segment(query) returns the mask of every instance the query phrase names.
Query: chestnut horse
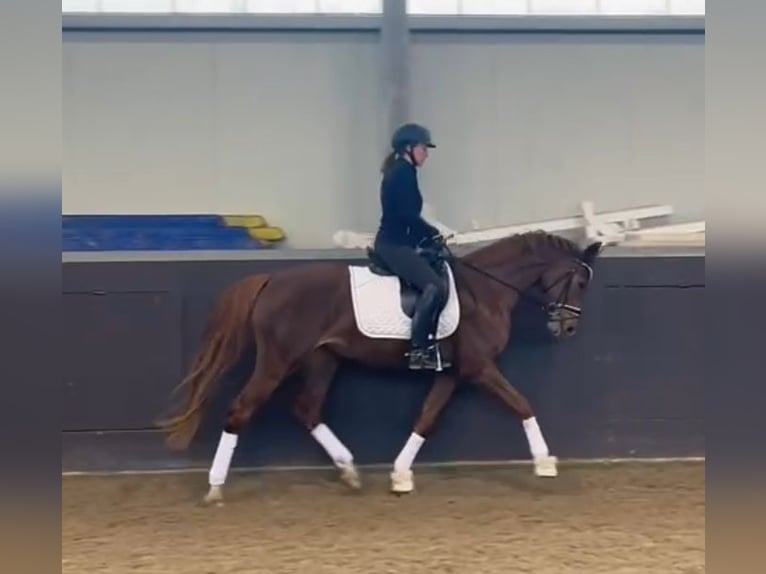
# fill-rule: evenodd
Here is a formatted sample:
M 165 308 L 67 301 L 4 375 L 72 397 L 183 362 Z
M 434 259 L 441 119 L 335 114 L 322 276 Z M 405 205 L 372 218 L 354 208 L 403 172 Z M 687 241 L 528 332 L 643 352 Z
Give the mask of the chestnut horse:
M 379 369 L 405 369 L 409 334 L 403 330 L 413 302 L 407 304 L 406 287 L 376 268 L 372 251 L 370 266 L 351 266 L 335 263 L 313 263 L 244 278 L 229 288 L 220 298 L 208 324 L 201 349 L 181 386 L 191 386 L 183 413 L 160 423 L 171 448 L 186 448 L 198 429 L 203 412 L 216 385 L 245 352 L 257 350 L 255 370 L 231 405 L 209 473 L 208 503 L 222 501 L 222 492 L 239 434 L 284 380 L 292 374 L 302 375 L 300 391 L 293 405 L 293 413 L 323 447 L 348 485 L 357 489 L 361 484 L 352 454 L 322 419 L 323 405 L 340 362 L 346 358 Z M 537 476 L 557 476 L 557 458 L 551 455 L 529 401 L 507 381 L 495 363 L 510 339 L 512 311 L 522 297 L 533 297 L 547 311 L 549 332 L 558 340 L 575 334 L 585 291 L 593 274 L 593 265 L 602 245 L 595 242 L 583 250 L 572 241 L 544 232 L 536 231 L 503 238 L 461 257 L 451 256 L 443 245 L 435 264 L 451 282 L 451 311 L 445 301 L 441 319 L 454 322 L 439 339 L 441 347 L 453 358 L 452 367 L 438 372 L 409 438 L 393 464 L 391 490 L 402 494 L 414 490 L 411 465 L 460 380 L 472 382 L 496 397 L 521 417 Z M 360 328 L 363 313 L 370 313 L 370 299 L 374 299 L 372 313 L 388 313 L 387 320 L 398 313 L 399 331 L 372 333 Z M 367 294 L 354 290 L 353 273 L 366 273 Z M 535 286 L 542 296 L 533 296 L 531 288 Z M 367 296 L 367 308 L 359 300 Z

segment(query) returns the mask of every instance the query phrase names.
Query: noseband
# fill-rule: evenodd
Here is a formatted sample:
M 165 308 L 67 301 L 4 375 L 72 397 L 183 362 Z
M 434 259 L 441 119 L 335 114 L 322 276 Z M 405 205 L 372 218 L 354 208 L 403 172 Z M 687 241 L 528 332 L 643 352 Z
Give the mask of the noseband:
M 566 319 L 561 317 L 561 311 L 565 310 L 576 316 L 580 316 L 583 308 L 566 303 L 573 280 L 578 269 L 574 268 L 564 274 L 543 292 L 546 293 L 565 279 L 568 282 L 556 301 L 545 305 L 546 310 L 551 321 L 561 322 Z M 588 281 L 592 280 L 593 276 L 593 269 L 586 263 L 580 260 L 576 260 L 576 263 L 586 269 L 588 276 Z

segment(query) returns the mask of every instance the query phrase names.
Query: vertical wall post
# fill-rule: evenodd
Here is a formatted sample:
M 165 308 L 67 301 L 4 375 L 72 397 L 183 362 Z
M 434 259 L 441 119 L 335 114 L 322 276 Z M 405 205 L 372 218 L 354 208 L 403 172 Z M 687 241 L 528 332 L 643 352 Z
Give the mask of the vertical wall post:
M 407 0 L 382 0 L 383 8 L 381 30 L 381 45 L 383 68 L 383 79 L 382 83 L 385 95 L 384 102 L 385 110 L 385 123 L 388 137 L 398 125 L 410 120 L 410 45 L 409 28 L 407 18 Z

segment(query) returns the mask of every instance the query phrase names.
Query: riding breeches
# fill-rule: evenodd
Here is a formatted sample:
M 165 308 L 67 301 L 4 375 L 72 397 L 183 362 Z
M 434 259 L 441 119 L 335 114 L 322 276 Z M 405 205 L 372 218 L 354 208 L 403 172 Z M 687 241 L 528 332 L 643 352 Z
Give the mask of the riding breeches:
M 429 345 L 429 335 L 434 337 L 438 323 L 438 309 L 448 296 L 441 280 L 425 259 L 416 253 L 414 249 L 407 246 L 394 245 L 376 241 L 374 248 L 377 254 L 395 275 L 417 287 L 421 292 L 414 314 L 412 326 L 412 342 L 415 347 L 424 348 Z

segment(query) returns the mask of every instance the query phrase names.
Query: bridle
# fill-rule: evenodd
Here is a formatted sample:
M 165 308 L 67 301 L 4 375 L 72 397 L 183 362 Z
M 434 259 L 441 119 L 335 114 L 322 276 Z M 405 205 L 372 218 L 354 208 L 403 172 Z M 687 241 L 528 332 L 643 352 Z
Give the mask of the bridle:
M 500 278 L 482 269 L 455 256 L 444 241 L 439 247 L 448 255 L 445 259 L 455 262 L 480 274 L 500 284 L 517 292 L 521 298 L 527 299 L 547 313 L 549 321 L 560 323 L 574 316 L 579 317 L 582 313 L 582 308 L 566 302 L 574 279 L 578 271 L 578 266 L 585 269 L 588 275 L 588 282 L 592 280 L 594 273 L 592 267 L 580 259 L 573 259 L 574 266 L 541 292 L 545 294 L 565 280 L 567 284 L 553 303 L 520 289 L 511 283 Z M 547 264 L 549 262 L 536 262 L 520 267 L 517 271 Z M 561 311 L 566 311 L 571 315 L 565 318 Z
M 578 272 L 576 267 L 571 268 L 550 285 L 542 290 L 544 295 L 565 280 L 566 285 L 555 301 L 551 302 L 524 291 L 512 284 L 467 262 L 461 260 L 452 256 L 451 260 L 456 262 L 479 273 L 496 282 L 517 292 L 521 298 L 527 299 L 534 303 L 548 314 L 549 320 L 561 322 L 570 317 L 563 317 L 561 311 L 567 311 L 571 314 L 578 317 L 582 314 L 582 308 L 566 302 L 575 276 Z M 587 270 L 590 282 L 593 275 L 593 270 L 587 263 L 577 259 L 573 262 Z M 546 262 L 539 262 L 522 267 L 518 270 L 546 264 Z
M 578 317 L 582 314 L 582 308 L 566 303 L 572 283 L 577 272 L 577 268 L 572 268 L 566 272 L 550 286 L 542 292 L 545 293 L 563 280 L 567 281 L 566 285 L 555 302 L 546 304 L 546 307 L 550 320 L 560 322 L 566 319 L 561 317 L 561 311 L 565 310 Z M 578 259 L 574 259 L 575 264 L 585 268 L 588 274 L 589 283 L 593 276 L 593 270 L 591 266 Z

